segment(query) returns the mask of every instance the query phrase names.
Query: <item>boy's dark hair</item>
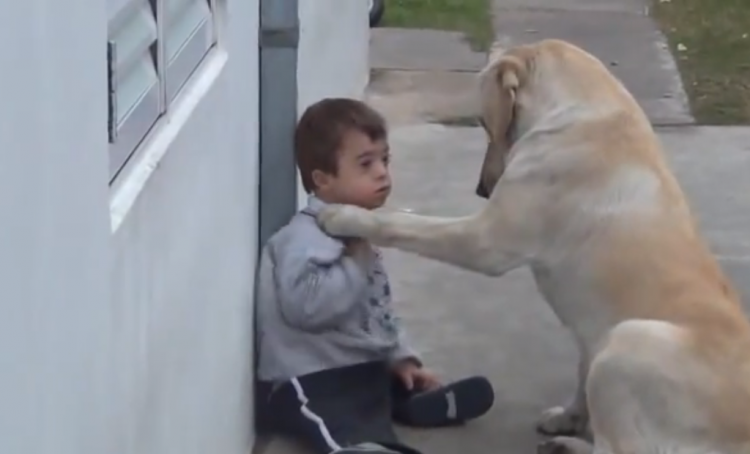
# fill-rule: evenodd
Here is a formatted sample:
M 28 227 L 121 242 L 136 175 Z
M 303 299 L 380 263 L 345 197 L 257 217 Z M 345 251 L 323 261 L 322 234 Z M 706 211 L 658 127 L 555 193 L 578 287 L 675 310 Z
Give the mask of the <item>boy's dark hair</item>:
M 326 98 L 308 107 L 301 117 L 296 128 L 294 140 L 295 156 L 304 189 L 308 194 L 316 188 L 311 175 L 315 169 L 326 173 L 335 175 L 337 171 L 338 155 L 344 137 L 348 132 L 355 131 L 363 133 L 372 141 L 384 140 L 387 136 L 387 127 L 384 119 L 380 114 L 363 102 L 357 100 L 344 98 Z

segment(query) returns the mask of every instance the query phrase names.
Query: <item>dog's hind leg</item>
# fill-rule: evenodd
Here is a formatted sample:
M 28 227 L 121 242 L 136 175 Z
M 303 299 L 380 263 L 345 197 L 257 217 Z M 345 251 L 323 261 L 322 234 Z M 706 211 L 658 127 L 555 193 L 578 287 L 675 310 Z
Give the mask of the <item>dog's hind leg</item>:
M 629 320 L 620 323 L 611 330 L 602 348 L 592 361 L 586 388 L 591 427 L 597 451 L 621 454 L 653 454 L 669 452 L 711 452 L 710 442 L 705 438 L 710 431 L 710 421 L 699 402 L 704 390 L 701 384 L 711 380 L 707 370 L 694 360 L 689 348 L 689 336 L 683 328 L 668 322 L 653 320 Z

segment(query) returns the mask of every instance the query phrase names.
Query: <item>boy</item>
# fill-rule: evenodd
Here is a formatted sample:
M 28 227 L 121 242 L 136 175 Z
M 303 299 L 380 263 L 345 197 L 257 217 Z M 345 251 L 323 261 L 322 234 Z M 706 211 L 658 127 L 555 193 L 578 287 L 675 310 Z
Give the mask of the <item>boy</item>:
M 486 413 L 493 403 L 494 394 L 490 383 L 484 377 L 473 377 L 443 387 L 423 365 L 416 353 L 409 348 L 398 320 L 392 313 L 390 287 L 378 252 L 363 240 L 331 238 L 321 231 L 316 222 L 316 213 L 327 203 L 353 204 L 374 210 L 385 203 L 391 188 L 388 166 L 389 154 L 385 122 L 380 115 L 362 102 L 348 99 L 326 99 L 308 108 L 301 118 L 295 133 L 295 153 L 304 189 L 310 194 L 308 205 L 270 239 L 262 254 L 258 286 L 259 378 L 269 391 L 261 417 L 272 431 L 296 439 L 317 454 L 378 452 L 383 453 L 416 453 L 413 449 L 400 444 L 393 430 L 392 420 L 411 426 L 432 427 L 458 424 Z

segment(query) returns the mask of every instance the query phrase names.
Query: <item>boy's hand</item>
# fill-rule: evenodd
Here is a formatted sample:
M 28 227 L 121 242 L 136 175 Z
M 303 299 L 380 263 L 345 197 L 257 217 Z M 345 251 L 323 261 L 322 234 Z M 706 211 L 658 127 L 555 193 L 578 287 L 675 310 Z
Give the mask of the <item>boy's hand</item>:
M 440 387 L 441 385 L 439 381 L 435 375 L 429 371 L 420 367 L 412 361 L 408 360 L 404 360 L 395 365 L 393 370 L 408 390 L 429 391 Z

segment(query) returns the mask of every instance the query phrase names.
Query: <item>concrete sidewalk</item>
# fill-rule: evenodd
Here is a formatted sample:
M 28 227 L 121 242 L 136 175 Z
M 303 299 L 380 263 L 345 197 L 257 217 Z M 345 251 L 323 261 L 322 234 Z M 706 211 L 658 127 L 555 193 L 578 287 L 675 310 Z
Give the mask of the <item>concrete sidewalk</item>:
M 633 94 L 655 125 L 685 125 L 694 123 L 678 71 L 664 37 L 648 14 L 649 0 L 493 0 L 493 19 L 498 41 L 509 46 L 551 38 L 565 39 L 582 47 L 602 60 Z M 415 117 L 426 121 L 451 122 L 457 118 L 475 116 L 477 109 L 474 73 L 484 65 L 487 57 L 482 53 L 473 51 L 458 32 L 383 28 L 372 30 L 370 64 L 375 71 L 368 98 L 376 107 L 384 111 L 394 124 L 414 123 Z

